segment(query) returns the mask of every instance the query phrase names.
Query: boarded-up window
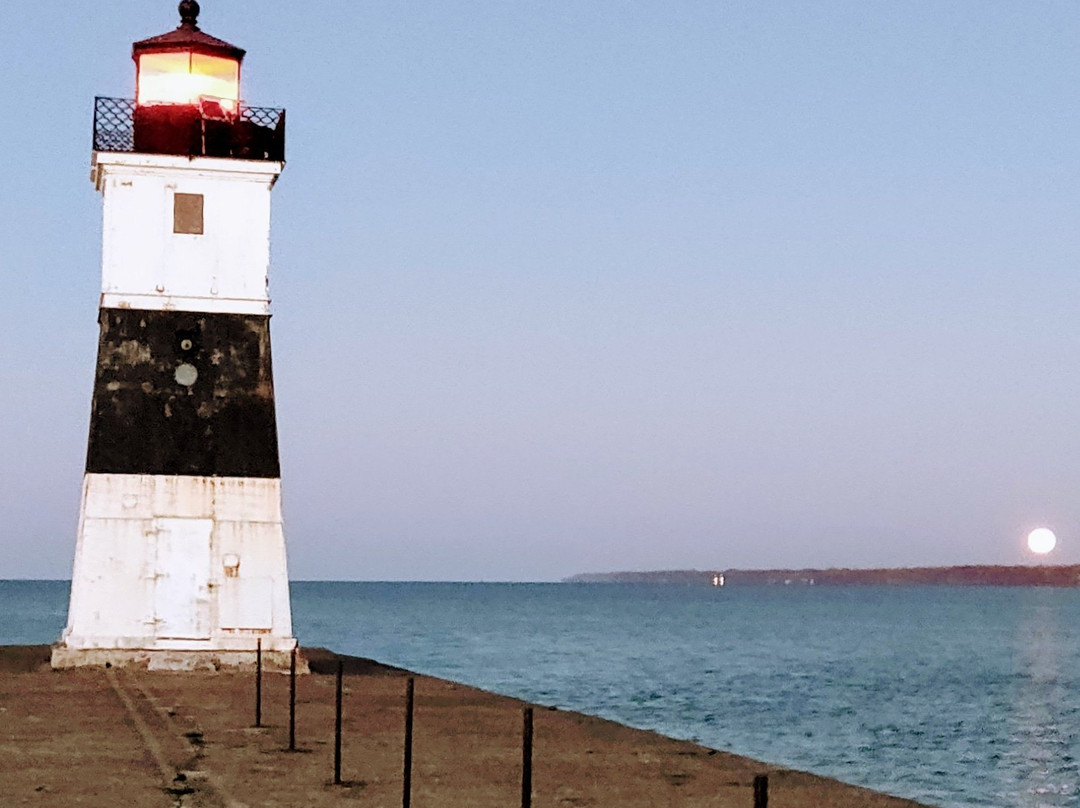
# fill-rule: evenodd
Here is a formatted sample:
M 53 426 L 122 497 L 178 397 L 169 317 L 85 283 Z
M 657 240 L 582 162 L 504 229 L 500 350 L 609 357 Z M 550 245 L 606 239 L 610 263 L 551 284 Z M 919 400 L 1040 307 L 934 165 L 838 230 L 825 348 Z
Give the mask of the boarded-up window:
M 196 234 L 200 235 L 204 233 L 203 216 L 204 198 L 202 194 L 175 193 L 174 198 L 174 233 L 185 234 Z

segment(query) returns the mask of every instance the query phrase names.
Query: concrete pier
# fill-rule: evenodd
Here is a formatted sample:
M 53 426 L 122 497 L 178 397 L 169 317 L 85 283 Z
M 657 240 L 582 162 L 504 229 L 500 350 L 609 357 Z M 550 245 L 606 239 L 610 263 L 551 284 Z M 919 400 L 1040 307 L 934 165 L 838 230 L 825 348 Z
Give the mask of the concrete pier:
M 263 677 L 262 727 L 254 727 L 254 677 L 251 671 L 154 672 L 133 668 L 50 670 L 48 647 L 0 647 L 0 805 L 156 808 L 286 808 L 340 806 L 396 807 L 401 804 L 406 672 L 363 659 L 344 658 L 342 785 L 333 785 L 333 757 L 336 655 L 316 649 L 303 652 L 313 675 L 296 678 L 296 752 L 288 752 L 289 676 L 276 673 Z M 630 808 L 751 808 L 755 775 L 768 774 L 771 808 L 916 808 L 917 803 L 630 728 L 606 720 L 537 706 L 535 710 L 532 785 L 534 806 L 616 806 Z M 416 676 L 412 804 L 420 808 L 473 808 L 517 806 L 521 800 L 522 702 L 451 682 Z

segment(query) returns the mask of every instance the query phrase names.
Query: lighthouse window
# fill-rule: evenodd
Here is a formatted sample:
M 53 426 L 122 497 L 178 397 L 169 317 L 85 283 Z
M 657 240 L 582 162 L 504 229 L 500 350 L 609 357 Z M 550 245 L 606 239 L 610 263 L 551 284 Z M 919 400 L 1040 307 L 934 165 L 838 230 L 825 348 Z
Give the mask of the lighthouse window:
M 203 223 L 203 208 L 204 198 L 202 194 L 175 193 L 174 198 L 174 233 L 183 234 L 195 234 L 200 235 L 204 234 Z

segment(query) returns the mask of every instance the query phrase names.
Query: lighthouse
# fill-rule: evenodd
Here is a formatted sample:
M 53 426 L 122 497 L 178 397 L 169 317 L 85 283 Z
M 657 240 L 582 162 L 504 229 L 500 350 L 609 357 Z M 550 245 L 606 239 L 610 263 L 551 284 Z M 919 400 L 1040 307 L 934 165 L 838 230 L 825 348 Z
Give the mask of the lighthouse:
M 135 98 L 96 98 L 91 178 L 103 201 L 102 275 L 96 372 L 67 626 L 52 655 L 53 667 L 136 664 L 155 669 L 202 669 L 250 663 L 260 646 L 270 665 L 285 664 L 297 641 L 292 636 L 271 356 L 268 284 L 271 192 L 284 166 L 285 110 L 248 106 L 239 91 L 243 50 L 201 31 L 198 2 L 183 0 L 177 29 L 134 43 Z

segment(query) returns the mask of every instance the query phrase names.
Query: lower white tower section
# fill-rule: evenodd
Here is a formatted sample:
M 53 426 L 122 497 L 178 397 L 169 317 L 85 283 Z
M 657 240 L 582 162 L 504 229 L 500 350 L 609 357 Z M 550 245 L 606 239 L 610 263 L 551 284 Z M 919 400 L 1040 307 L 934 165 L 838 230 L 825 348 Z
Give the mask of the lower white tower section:
M 278 479 L 173 475 L 87 474 L 85 478 L 68 626 L 61 645 L 54 654 L 54 665 L 148 662 L 153 667 L 214 667 L 251 662 L 256 638 L 261 638 L 262 649 L 279 663 L 296 644 L 291 637 L 290 607 L 280 503 L 280 483 Z

